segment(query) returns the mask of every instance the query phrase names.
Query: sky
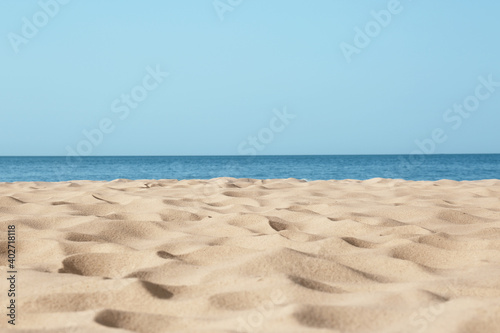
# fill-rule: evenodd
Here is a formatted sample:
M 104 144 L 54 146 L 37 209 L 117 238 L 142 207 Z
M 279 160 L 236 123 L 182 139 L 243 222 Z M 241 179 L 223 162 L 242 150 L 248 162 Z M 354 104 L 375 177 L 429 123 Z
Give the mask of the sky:
M 45 155 L 49 156 L 148 155 L 235 155 L 469 153 L 500 153 L 500 46 L 498 42 L 500 1 L 407 0 L 374 1 L 320 0 L 315 1 L 265 0 L 144 0 L 58 0 L 24 1 L 4 0 L 0 2 L 0 105 L 1 111 L 0 156 Z

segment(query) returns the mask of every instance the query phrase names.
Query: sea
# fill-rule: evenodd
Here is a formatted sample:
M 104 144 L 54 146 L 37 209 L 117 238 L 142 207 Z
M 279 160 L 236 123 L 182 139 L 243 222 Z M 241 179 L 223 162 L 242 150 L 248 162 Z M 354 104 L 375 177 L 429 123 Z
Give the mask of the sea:
M 308 180 L 353 179 L 389 178 L 411 180 L 438 180 L 442 179 L 463 180 L 500 179 L 500 154 L 467 154 L 423 155 L 316 155 L 284 156 L 115 156 L 111 157 L 101 156 L 80 157 L 76 156 L 58 157 L 0 157 L 0 182 L 38 181 L 51 182 L 79 180 L 150 179 L 209 179 L 219 177 L 266 179 L 281 179 L 292 178 Z

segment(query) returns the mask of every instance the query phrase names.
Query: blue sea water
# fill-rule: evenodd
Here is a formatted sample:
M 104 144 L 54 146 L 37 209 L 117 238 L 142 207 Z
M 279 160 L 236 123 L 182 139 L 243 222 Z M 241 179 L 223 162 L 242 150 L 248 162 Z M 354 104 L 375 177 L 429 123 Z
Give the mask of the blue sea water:
M 253 178 L 261 179 L 278 178 L 292 178 L 312 180 L 344 179 L 399 178 L 410 180 L 435 180 L 444 179 L 463 180 L 500 179 L 500 154 L 465 154 L 461 155 L 331 155 L 305 156 L 180 156 L 122 157 L 0 157 L 0 182 L 33 181 L 101 180 L 111 180 L 120 178 L 131 179 L 208 179 L 218 177 Z

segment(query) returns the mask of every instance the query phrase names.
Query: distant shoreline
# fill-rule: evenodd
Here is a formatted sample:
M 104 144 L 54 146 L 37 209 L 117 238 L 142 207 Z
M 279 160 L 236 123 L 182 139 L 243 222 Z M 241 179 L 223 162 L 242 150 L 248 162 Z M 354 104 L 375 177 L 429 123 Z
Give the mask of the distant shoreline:
M 27 181 L 65 181 L 74 179 L 110 181 L 116 179 L 209 179 L 221 177 L 264 179 L 284 179 L 291 178 L 313 180 L 346 179 L 359 179 L 363 180 L 377 178 L 433 181 L 441 179 L 463 180 L 500 179 L 500 154 L 469 154 L 451 155 L 323 155 L 245 156 L 177 156 L 111 157 L 97 156 L 80 157 L 76 156 L 66 157 L 0 157 L 0 182 Z

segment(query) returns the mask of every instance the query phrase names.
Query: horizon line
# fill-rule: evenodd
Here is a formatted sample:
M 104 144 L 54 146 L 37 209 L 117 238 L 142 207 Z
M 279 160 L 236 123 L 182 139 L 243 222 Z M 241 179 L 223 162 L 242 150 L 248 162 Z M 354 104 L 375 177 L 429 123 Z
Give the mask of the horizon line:
M 440 153 L 426 154 L 394 153 L 392 154 L 279 154 L 275 155 L 273 154 L 251 155 L 231 155 L 227 154 L 219 155 L 90 155 L 86 156 L 74 155 L 0 155 L 0 158 L 25 157 L 63 157 L 82 158 L 105 157 L 274 157 L 313 156 L 398 156 L 421 155 L 429 156 L 432 155 L 438 156 L 445 155 L 500 155 L 500 153 Z

